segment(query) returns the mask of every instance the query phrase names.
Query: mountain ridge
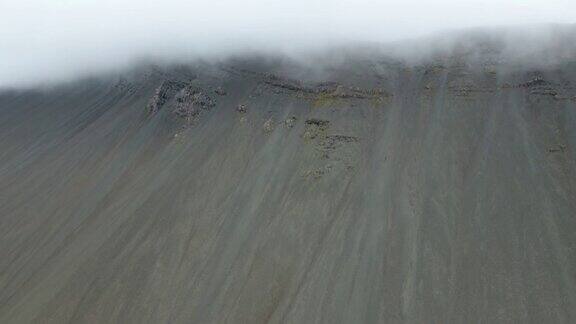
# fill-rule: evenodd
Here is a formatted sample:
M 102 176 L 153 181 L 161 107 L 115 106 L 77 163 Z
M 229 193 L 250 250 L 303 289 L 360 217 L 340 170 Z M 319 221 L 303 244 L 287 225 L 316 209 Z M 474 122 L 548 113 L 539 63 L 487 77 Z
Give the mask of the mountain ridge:
M 206 62 L 142 67 L 115 75 L 76 81 L 42 90 L 3 91 L 0 98 L 0 323 L 113 323 L 328 322 L 332 323 L 513 322 L 572 322 L 576 317 L 576 235 L 576 127 L 576 66 L 569 60 L 533 65 L 502 62 L 473 54 L 412 63 L 370 54 L 311 64 L 284 58 L 241 57 L 217 63 Z

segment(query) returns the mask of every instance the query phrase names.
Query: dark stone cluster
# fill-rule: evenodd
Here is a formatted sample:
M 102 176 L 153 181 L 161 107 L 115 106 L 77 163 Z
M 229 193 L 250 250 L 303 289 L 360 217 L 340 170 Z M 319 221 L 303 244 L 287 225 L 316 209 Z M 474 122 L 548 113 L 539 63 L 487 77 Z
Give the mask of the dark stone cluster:
M 160 86 L 156 90 L 154 95 L 150 100 L 148 105 L 148 109 L 149 113 L 153 114 L 158 112 L 176 93 L 187 85 L 183 82 L 167 80 L 162 82 Z
M 185 118 L 189 118 L 198 116 L 202 110 L 208 110 L 216 105 L 213 99 L 200 89 L 190 86 L 185 87 L 185 88 L 178 92 L 175 98 L 176 100 L 176 107 L 174 111 L 179 117 Z

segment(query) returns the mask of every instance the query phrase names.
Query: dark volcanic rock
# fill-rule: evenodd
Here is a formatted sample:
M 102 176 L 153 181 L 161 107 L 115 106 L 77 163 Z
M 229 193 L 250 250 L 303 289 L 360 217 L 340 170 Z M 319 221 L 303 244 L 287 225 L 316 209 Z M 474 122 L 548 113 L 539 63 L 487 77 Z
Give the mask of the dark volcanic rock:
M 330 122 L 328 120 L 324 120 L 313 118 L 305 121 L 306 125 L 308 125 L 318 127 L 326 127 L 328 126 Z
M 153 114 L 159 111 L 162 107 L 169 100 L 179 91 L 187 85 L 183 82 L 175 81 L 163 81 L 160 86 L 156 89 L 155 93 L 149 101 L 148 108 L 149 113 Z
M 527 82 L 520 84 L 520 87 L 530 88 L 534 87 L 538 87 L 547 86 L 551 85 L 551 83 L 547 81 L 546 81 L 541 77 L 537 77 Z
M 265 133 L 270 133 L 275 130 L 274 129 L 275 125 L 273 119 L 269 118 L 269 119 L 265 121 L 263 125 L 263 129 Z
M 309 119 L 305 121 L 305 129 L 302 137 L 307 140 L 310 140 L 326 136 L 327 131 L 329 126 L 329 121 L 325 120 L 317 119 Z
M 218 95 L 223 96 L 227 94 L 227 93 L 224 89 L 223 87 L 218 87 L 213 91 Z
M 243 114 L 247 113 L 247 109 L 246 105 L 242 104 L 241 104 L 237 106 L 236 111 L 242 114 Z
M 187 86 L 179 92 L 176 96 L 176 107 L 174 111 L 178 116 L 185 118 L 192 118 L 198 116 L 202 110 L 208 110 L 216 105 L 213 99 L 200 89 L 191 86 Z
M 294 127 L 296 123 L 297 119 L 295 116 L 290 116 L 292 117 L 287 118 L 284 122 L 285 127 L 290 129 Z
M 298 93 L 314 97 L 317 96 L 328 96 L 343 99 L 371 99 L 390 96 L 389 93 L 381 89 L 365 89 L 358 87 L 347 87 L 337 82 L 329 81 L 308 85 L 301 81 L 282 77 L 275 74 L 266 73 L 262 75 L 264 83 L 272 87 L 291 93 Z
M 125 78 L 120 78 L 116 84 L 115 83 L 114 88 L 120 92 L 129 94 L 130 95 L 134 94 L 136 91 L 136 86 Z

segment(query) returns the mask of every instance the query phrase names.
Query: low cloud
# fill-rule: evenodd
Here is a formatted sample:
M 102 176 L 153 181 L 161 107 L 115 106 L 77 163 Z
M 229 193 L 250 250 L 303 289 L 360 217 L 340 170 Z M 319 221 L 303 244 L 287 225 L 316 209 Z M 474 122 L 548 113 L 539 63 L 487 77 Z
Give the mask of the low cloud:
M 477 27 L 576 23 L 576 2 L 566 0 L 544 1 L 460 0 L 415 0 L 393 1 L 359 0 L 291 0 L 246 0 L 194 1 L 176 0 L 153 1 L 139 0 L 0 0 L 0 87 L 15 87 L 66 80 L 94 73 L 103 73 L 123 68 L 141 59 L 152 59 L 162 61 L 184 61 L 198 58 L 211 59 L 252 52 L 294 55 L 357 43 L 390 43 L 405 39 L 416 39 L 446 31 Z M 424 47 L 413 45 L 405 54 L 416 55 L 422 53 Z M 528 46 L 538 46 L 533 40 L 551 39 L 548 34 L 539 38 L 532 38 Z M 513 46 L 515 52 L 524 46 Z

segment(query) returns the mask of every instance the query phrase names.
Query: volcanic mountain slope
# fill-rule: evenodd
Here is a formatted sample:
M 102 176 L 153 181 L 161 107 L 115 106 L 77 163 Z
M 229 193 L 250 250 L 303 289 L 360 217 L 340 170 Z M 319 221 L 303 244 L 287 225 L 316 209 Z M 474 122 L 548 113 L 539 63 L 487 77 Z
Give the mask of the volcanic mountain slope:
M 392 59 L 363 58 L 344 60 L 319 72 L 288 60 L 232 59 L 223 63 L 139 68 L 118 77 L 85 80 L 45 90 L 5 91 L 0 96 L 0 323 L 330 323 L 567 323 L 576 321 L 576 64 L 567 62 L 547 68 L 524 66 L 506 68 L 489 60 L 443 59 L 409 65 Z

